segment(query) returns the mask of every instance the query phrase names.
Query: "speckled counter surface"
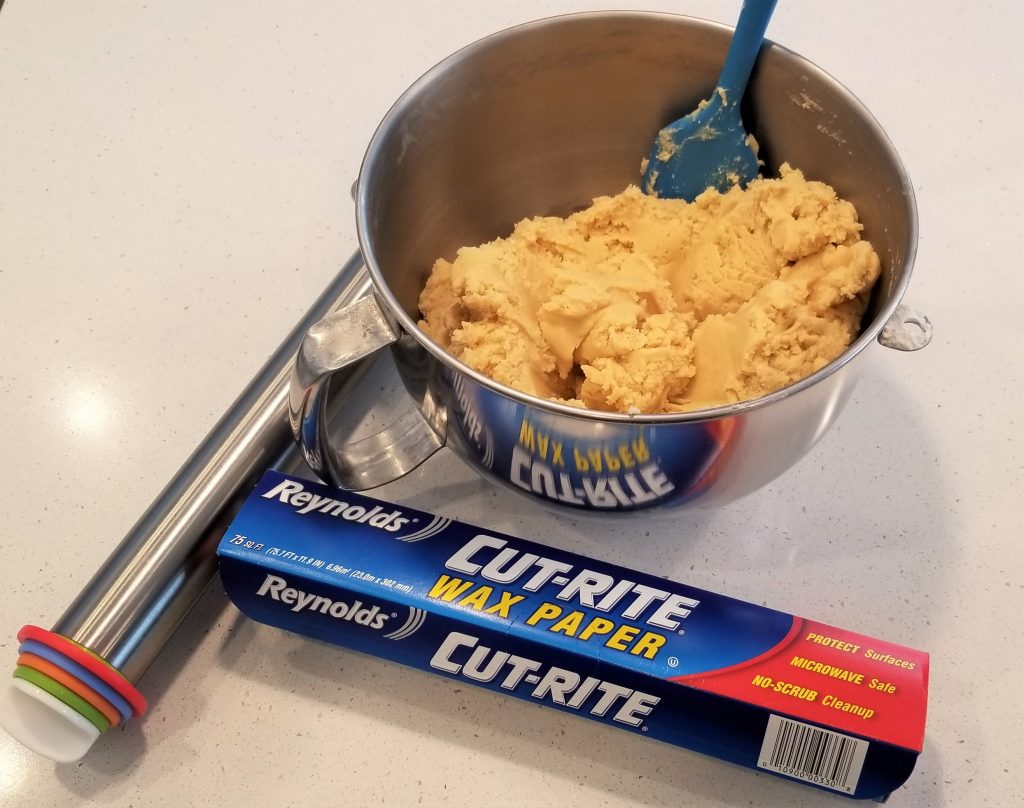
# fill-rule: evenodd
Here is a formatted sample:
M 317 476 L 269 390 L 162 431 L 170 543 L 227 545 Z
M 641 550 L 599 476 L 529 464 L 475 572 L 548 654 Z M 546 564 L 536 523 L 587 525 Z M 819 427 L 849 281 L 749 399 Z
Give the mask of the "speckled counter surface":
M 462 45 L 511 24 L 556 13 L 639 4 L 582 2 L 334 3 L 71 3 L 7 0 L 0 11 L 0 505 L 0 558 L 5 594 L 0 603 L 0 665 L 14 665 L 16 629 L 28 621 L 49 627 L 356 246 L 349 190 L 371 132 L 392 101 L 425 69 Z M 1024 14 L 1016 4 L 918 6 L 872 2 L 782 2 L 768 34 L 838 77 L 873 110 L 904 158 L 918 194 L 922 240 L 908 301 L 932 317 L 936 339 L 916 355 L 876 349 L 840 422 L 803 461 L 774 484 L 726 508 L 664 519 L 603 523 L 523 510 L 521 501 L 490 488 L 446 451 L 380 495 L 923 649 L 933 653 L 929 732 L 915 775 L 889 802 L 897 807 L 1024 804 L 1019 770 L 1022 576 L 1020 554 L 1023 392 L 1019 307 L 1024 296 L 1019 190 L 1024 180 L 1018 145 L 1023 106 L 1018 33 Z M 550 711 L 254 624 L 238 614 L 214 585 L 141 682 L 154 707 L 144 720 L 107 734 L 79 764 L 58 767 L 0 736 L 0 804 L 13 806 L 376 805 L 808 806 L 845 804 L 839 798 Z M 641 5 L 732 22 L 740 3 L 694 2 Z

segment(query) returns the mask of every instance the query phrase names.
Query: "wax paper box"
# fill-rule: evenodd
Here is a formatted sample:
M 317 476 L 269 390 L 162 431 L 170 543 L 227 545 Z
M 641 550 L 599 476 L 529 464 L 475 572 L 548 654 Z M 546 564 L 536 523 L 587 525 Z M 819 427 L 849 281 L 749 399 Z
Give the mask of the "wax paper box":
M 258 621 L 581 716 L 628 731 L 855 798 L 883 799 L 909 777 L 923 744 L 928 680 L 928 654 L 839 628 L 414 509 L 268 471 L 236 517 L 219 545 L 222 581 L 231 599 L 245 614 Z

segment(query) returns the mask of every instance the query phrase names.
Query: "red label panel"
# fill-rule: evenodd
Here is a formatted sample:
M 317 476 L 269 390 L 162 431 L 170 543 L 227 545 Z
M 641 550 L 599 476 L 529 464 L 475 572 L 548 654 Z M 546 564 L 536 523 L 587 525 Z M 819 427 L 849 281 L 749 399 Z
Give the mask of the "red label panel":
M 918 751 L 922 748 L 927 704 L 928 654 L 801 618 L 797 618 L 789 635 L 769 652 L 745 663 L 716 671 L 673 678 L 698 689 L 762 705 L 770 710 Z

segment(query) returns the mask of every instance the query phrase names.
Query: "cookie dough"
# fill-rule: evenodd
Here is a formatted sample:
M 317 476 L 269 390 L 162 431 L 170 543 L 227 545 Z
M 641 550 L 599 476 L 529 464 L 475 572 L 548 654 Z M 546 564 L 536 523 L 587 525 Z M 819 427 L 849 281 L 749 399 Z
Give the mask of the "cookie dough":
M 862 240 L 856 210 L 824 183 L 806 180 L 800 171 L 784 165 L 777 179 L 759 179 L 723 194 L 710 189 L 691 203 L 649 196 L 632 186 L 616 196 L 597 198 L 591 207 L 566 218 L 542 217 L 520 221 L 508 237 L 459 251 L 454 261 L 437 260 L 420 298 L 421 328 L 456 358 L 501 383 L 536 396 L 597 410 L 640 413 L 684 412 L 756 398 L 801 379 L 837 358 L 856 336 L 870 289 L 880 273 L 879 259 L 869 243 Z

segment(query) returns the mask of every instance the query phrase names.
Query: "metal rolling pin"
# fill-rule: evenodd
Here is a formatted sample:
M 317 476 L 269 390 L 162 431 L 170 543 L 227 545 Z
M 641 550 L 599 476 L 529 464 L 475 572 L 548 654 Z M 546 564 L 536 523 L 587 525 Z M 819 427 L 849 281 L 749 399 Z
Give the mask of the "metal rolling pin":
M 0 699 L 0 723 L 16 739 L 45 756 L 64 763 L 79 759 L 106 727 L 144 712 L 147 703 L 134 686 L 211 580 L 217 570 L 216 547 L 220 536 L 260 474 L 270 466 L 296 469 L 302 461 L 288 426 L 289 379 L 294 358 L 305 332 L 328 313 L 368 293 L 370 284 L 358 253 L 351 258 L 234 403 L 49 631 L 27 625 L 18 635 L 22 643 L 18 669 Z M 343 385 L 351 391 L 365 363 Z M 344 388 L 336 398 L 344 400 Z

